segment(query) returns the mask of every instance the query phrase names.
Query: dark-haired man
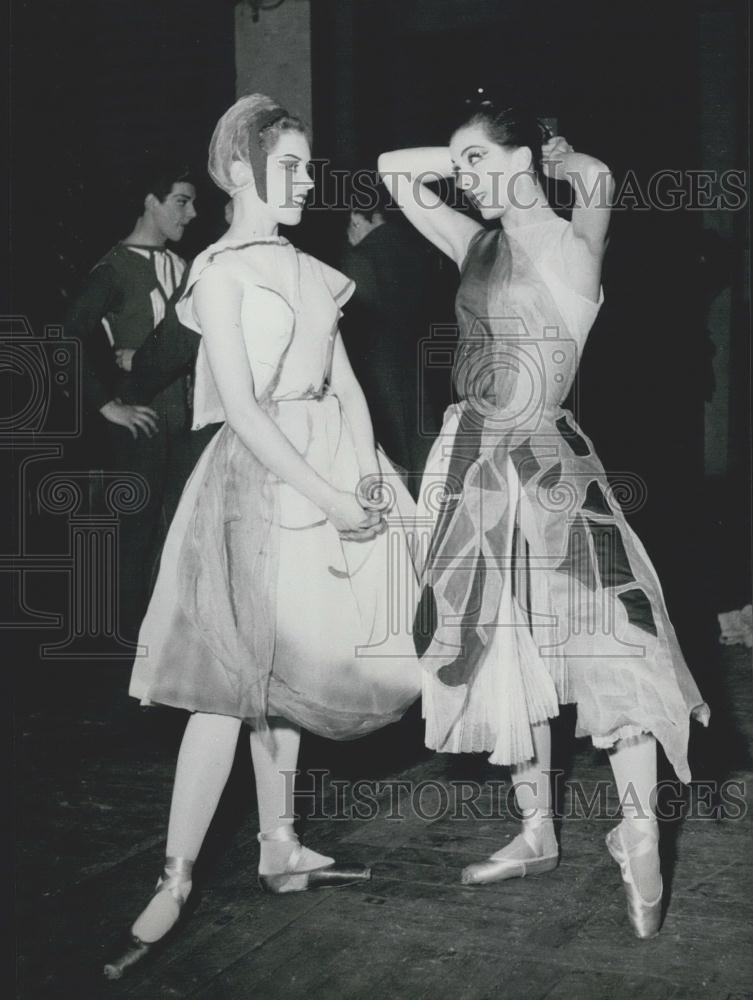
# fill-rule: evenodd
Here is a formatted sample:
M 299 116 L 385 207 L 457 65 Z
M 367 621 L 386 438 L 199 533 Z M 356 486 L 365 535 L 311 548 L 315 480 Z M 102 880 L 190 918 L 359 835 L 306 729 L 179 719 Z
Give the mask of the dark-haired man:
M 136 351 L 162 321 L 183 277 L 186 262 L 165 244 L 181 240 L 186 226 L 195 218 L 196 189 L 190 174 L 184 167 L 158 165 L 143 173 L 133 188 L 137 218 L 130 233 L 107 252 L 93 268 L 67 316 L 67 333 L 81 339 L 83 360 L 82 389 L 85 413 L 85 432 L 90 446 L 90 465 L 112 473 L 120 471 L 141 474 L 149 494 L 141 511 L 121 517 L 119 574 L 121 633 L 134 635 L 145 608 L 157 548 L 168 513 L 164 508 L 169 486 L 184 465 L 182 454 L 188 435 L 188 404 L 185 380 L 175 381 L 158 394 L 149 407 L 122 401 L 123 373 L 115 358 Z
M 371 206 L 350 211 L 347 240 L 337 264 L 357 285 L 342 321 L 342 330 L 350 361 L 367 399 L 377 440 L 390 459 L 404 469 L 408 487 L 415 497 L 429 450 L 436 434 L 442 402 L 430 377 L 433 372 L 421 372 L 421 341 L 430 339 L 432 321 L 446 320 L 445 295 L 437 256 L 399 220 L 393 221 L 383 195 Z

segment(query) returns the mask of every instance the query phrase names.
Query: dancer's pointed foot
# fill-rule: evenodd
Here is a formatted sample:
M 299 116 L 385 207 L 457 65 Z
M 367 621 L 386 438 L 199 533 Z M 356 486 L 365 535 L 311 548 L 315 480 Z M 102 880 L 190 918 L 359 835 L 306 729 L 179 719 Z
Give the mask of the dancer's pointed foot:
M 371 879 L 371 869 L 363 865 L 336 865 L 334 860 L 302 846 L 291 825 L 285 825 L 271 831 L 257 835 L 261 846 L 261 856 L 259 870 L 259 884 L 265 891 L 275 894 L 304 891 L 316 888 L 333 888 Z
M 481 885 L 551 871 L 557 867 L 559 860 L 559 852 L 554 830 L 551 810 L 534 810 L 523 813 L 522 831 L 512 842 L 486 860 L 472 864 L 463 869 L 460 882 L 465 885 Z
M 150 952 L 155 944 L 163 939 L 177 922 L 183 907 L 190 893 L 192 885 L 191 877 L 193 862 L 182 858 L 167 857 L 163 873 L 158 881 L 154 895 L 147 906 L 134 923 L 130 931 L 129 942 L 117 959 L 105 965 L 104 974 L 107 979 L 120 979 L 127 968 L 138 962 Z
M 660 930 L 663 886 L 659 868 L 658 835 L 658 823 L 654 820 L 623 820 L 619 825 L 610 831 L 606 838 L 606 844 L 611 855 L 620 866 L 627 902 L 628 916 L 635 935 L 642 940 L 656 936 Z

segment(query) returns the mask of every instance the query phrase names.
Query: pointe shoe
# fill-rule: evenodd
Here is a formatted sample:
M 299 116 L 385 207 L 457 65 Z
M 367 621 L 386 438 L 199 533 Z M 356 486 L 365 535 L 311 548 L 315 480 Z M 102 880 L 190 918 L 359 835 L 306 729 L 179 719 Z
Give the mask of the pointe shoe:
M 485 861 L 474 863 L 464 868 L 460 878 L 463 885 L 475 885 L 488 884 L 529 875 L 541 874 L 555 869 L 559 862 L 559 853 L 556 847 L 552 853 L 551 845 L 546 846 L 540 843 L 542 828 L 546 822 L 552 823 L 552 811 L 532 810 L 523 814 L 522 831 L 509 846 Z M 522 841 L 524 848 L 530 853 L 530 857 L 512 857 L 504 854 L 517 841 Z M 554 841 L 553 831 L 550 839 Z
M 286 841 L 293 842 L 294 846 L 288 858 L 283 872 L 270 874 L 258 874 L 258 882 L 263 890 L 272 894 L 279 894 L 304 891 L 320 888 L 335 888 L 369 880 L 371 876 L 371 869 L 364 865 L 338 865 L 333 862 L 313 868 L 306 869 L 300 867 L 304 850 L 291 826 L 285 825 L 275 830 L 257 835 L 258 841 Z
M 656 824 L 652 824 L 645 836 L 638 844 L 629 848 L 625 842 L 622 823 L 610 831 L 606 838 L 606 844 L 611 856 L 620 866 L 627 902 L 628 917 L 634 933 L 639 939 L 650 939 L 658 934 L 661 924 L 661 910 L 663 887 L 661 876 L 659 882 L 659 894 L 655 900 L 647 901 L 642 897 L 636 884 L 630 866 L 630 860 L 638 858 L 658 849 L 658 828 Z
M 118 958 L 104 966 L 103 970 L 105 978 L 112 980 L 120 979 L 128 968 L 140 961 L 157 946 L 161 944 L 177 922 L 192 887 L 191 876 L 193 862 L 180 858 L 167 857 L 164 872 L 158 881 L 152 900 L 163 893 L 168 893 L 175 902 L 177 910 L 175 919 L 163 934 L 153 941 L 145 941 L 131 930 L 128 936 L 128 943 Z

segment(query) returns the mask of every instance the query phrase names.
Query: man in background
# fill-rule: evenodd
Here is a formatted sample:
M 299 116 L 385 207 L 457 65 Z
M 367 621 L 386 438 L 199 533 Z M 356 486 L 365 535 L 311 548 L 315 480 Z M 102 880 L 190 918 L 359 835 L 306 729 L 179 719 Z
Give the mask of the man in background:
M 390 459 L 405 471 L 408 488 L 416 496 L 428 453 L 441 421 L 442 400 L 438 398 L 431 372 L 423 371 L 421 341 L 430 338 L 432 323 L 446 320 L 445 294 L 436 254 L 387 209 L 384 188 L 374 185 L 375 196 L 369 208 L 354 208 L 350 213 L 345 247 L 338 262 L 341 270 L 356 282 L 356 290 L 342 317 L 342 332 L 350 360 L 367 399 L 377 441 Z
M 113 474 L 124 471 L 142 476 L 148 496 L 139 512 L 121 515 L 119 541 L 119 599 L 121 636 L 133 638 L 136 634 L 148 600 L 156 555 L 175 501 L 170 501 L 170 484 L 183 475 L 189 441 L 189 413 L 186 380 L 181 378 L 164 387 L 148 406 L 126 401 L 122 371 L 115 358 L 135 352 L 162 323 L 184 275 L 185 261 L 166 245 L 180 241 L 188 224 L 196 217 L 196 189 L 189 170 L 179 165 L 150 163 L 132 186 L 131 195 L 135 222 L 129 234 L 109 250 L 93 268 L 69 312 L 66 325 L 67 334 L 79 338 L 82 344 L 84 421 L 89 467 Z

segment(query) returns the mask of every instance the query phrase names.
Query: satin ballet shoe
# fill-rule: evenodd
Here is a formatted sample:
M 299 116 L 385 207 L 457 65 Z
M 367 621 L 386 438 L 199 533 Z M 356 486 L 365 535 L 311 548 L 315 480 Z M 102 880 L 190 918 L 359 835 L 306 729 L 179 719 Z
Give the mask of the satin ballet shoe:
M 559 855 L 553 830 L 546 831 L 545 824 L 552 822 L 552 812 L 547 810 L 533 810 L 523 813 L 522 832 L 506 848 L 484 861 L 471 864 L 462 870 L 461 883 L 465 885 L 481 885 L 548 872 L 555 869 L 559 862 Z M 515 843 L 522 841 L 530 853 L 531 857 L 512 857 L 506 854 Z M 549 831 L 548 844 L 542 842 Z
M 119 980 L 128 968 L 140 961 L 162 944 L 179 919 L 181 912 L 191 890 L 191 874 L 194 862 L 180 858 L 168 857 L 162 874 L 159 879 L 150 903 L 134 924 L 128 936 L 128 943 L 116 959 L 106 964 L 103 970 L 105 978 L 112 980 Z M 176 905 L 176 916 L 165 930 L 153 941 L 147 941 L 137 935 L 133 929 L 139 924 L 152 902 L 163 893 L 169 894 Z
M 370 880 L 372 870 L 366 865 L 338 865 L 332 860 L 328 864 L 306 869 L 301 867 L 304 850 L 291 826 L 286 825 L 269 832 L 256 835 L 259 841 L 293 842 L 294 846 L 282 872 L 269 874 L 258 874 L 258 881 L 261 888 L 270 894 L 279 894 L 304 891 L 321 888 L 336 888 Z
M 631 859 L 636 859 L 658 849 L 658 826 L 654 823 L 650 825 L 642 840 L 632 847 L 628 847 L 624 840 L 623 822 L 609 832 L 606 838 L 606 844 L 612 858 L 619 864 L 627 900 L 628 917 L 635 936 L 641 939 L 650 939 L 658 934 L 661 924 L 661 911 L 663 884 L 660 876 L 659 883 L 659 894 L 655 900 L 647 901 L 643 898 L 635 882 L 630 865 Z

